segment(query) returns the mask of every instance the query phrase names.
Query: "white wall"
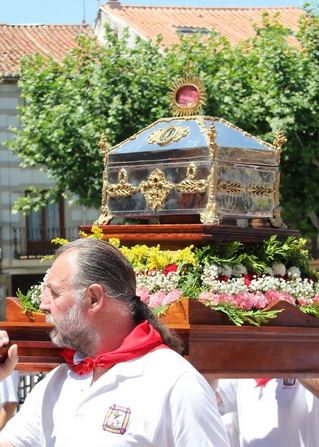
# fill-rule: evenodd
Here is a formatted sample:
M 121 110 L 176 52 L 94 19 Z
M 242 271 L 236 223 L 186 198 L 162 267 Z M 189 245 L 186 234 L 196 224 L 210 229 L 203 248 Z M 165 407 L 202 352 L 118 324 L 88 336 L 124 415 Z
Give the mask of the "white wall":
M 24 191 L 31 186 L 47 189 L 52 186 L 52 182 L 39 168 L 29 169 L 22 169 L 19 165 L 19 158 L 4 146 L 4 141 L 14 138 L 8 127 L 12 126 L 18 126 L 17 107 L 21 103 L 20 95 L 20 91 L 16 83 L 0 83 L 0 221 L 2 237 L 2 266 L 4 273 L 12 274 L 18 270 L 24 272 L 37 270 L 40 272 L 45 271 L 38 261 L 38 269 L 36 268 L 37 262 L 26 260 L 21 262 L 13 259 L 13 227 L 25 227 L 25 217 L 21 214 L 12 214 L 12 207 L 15 201 L 19 196 L 24 195 Z M 99 217 L 99 211 L 94 209 L 87 209 L 83 207 L 71 207 L 66 203 L 65 210 L 65 226 L 71 228 L 86 224 L 87 225 L 91 224 Z

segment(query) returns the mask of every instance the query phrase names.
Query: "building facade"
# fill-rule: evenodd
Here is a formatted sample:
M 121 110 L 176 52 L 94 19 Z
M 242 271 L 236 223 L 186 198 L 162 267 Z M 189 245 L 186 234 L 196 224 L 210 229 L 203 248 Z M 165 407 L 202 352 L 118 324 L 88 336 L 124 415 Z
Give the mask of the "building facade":
M 0 50 L 1 54 L 0 71 L 0 186 L 1 260 L 1 284 L 0 293 L 4 296 L 15 295 L 18 288 L 25 292 L 32 285 L 42 279 L 51 261 L 39 262 L 43 256 L 52 253 L 53 247 L 50 241 L 54 237 L 64 237 L 68 239 L 74 239 L 78 237 L 80 225 L 91 224 L 98 216 L 98 211 L 81 207 L 72 207 L 65 201 L 61 199 L 60 203 L 48 205 L 45 209 L 25 216 L 21 213 L 13 214 L 12 209 L 17 198 L 26 195 L 31 186 L 45 190 L 52 188 L 52 183 L 40 166 L 33 168 L 24 168 L 20 166 L 21 160 L 4 143 L 14 137 L 10 128 L 19 126 L 18 113 L 18 107 L 22 101 L 19 85 L 20 68 L 20 61 L 23 56 L 35 53 L 52 56 L 58 59 L 64 56 L 76 43 L 75 38 L 79 32 L 91 33 L 90 26 L 20 25 L 0 25 Z

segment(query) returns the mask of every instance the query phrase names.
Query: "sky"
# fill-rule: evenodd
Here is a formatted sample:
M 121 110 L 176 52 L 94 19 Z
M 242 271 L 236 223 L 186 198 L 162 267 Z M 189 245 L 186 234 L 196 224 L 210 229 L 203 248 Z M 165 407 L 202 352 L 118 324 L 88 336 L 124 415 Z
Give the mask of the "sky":
M 4 0 L 0 0 L 0 24 L 80 24 L 84 18 L 87 23 L 93 26 L 98 10 L 99 4 L 105 4 L 108 0 Z M 304 0 L 204 0 L 121 0 L 121 4 L 129 5 L 172 6 L 231 7 L 264 7 L 295 6 L 300 7 L 304 4 Z

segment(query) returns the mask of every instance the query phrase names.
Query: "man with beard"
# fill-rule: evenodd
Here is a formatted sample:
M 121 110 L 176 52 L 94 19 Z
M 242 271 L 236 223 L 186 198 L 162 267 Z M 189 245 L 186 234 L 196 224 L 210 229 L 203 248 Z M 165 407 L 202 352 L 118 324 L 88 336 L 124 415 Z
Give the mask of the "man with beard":
M 68 446 L 121 447 L 137 446 L 142 447 L 226 447 L 228 443 L 217 407 L 215 396 L 206 380 L 176 351 L 179 347 L 177 340 L 165 327 L 161 325 L 151 311 L 137 296 L 134 271 L 127 260 L 118 249 L 104 241 L 93 239 L 79 239 L 60 248 L 49 272 L 42 298 L 41 309 L 48 313 L 48 321 L 54 325 L 51 335 L 52 340 L 56 345 L 64 348 L 65 363 L 52 371 L 31 391 L 22 407 L 14 418 L 10 420 L 1 434 L 0 447 L 64 447 Z M 13 351 L 10 364 L 5 366 L 9 370 L 15 360 Z

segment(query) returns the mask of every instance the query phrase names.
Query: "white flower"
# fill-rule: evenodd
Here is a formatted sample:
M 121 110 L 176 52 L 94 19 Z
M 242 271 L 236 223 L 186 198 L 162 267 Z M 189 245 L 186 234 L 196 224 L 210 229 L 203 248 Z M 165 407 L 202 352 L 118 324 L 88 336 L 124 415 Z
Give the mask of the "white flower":
M 272 265 L 272 268 L 274 275 L 283 276 L 285 276 L 286 272 L 286 268 L 284 264 L 282 263 L 277 262 Z
M 220 275 L 231 277 L 232 273 L 232 269 L 231 266 L 227 265 L 222 265 L 224 266 L 219 267 L 219 271 Z
M 238 264 L 233 267 L 232 272 L 234 276 L 240 276 L 245 275 L 247 274 L 247 270 L 245 266 L 241 264 Z
M 272 277 L 274 276 L 274 273 L 271 267 L 267 267 L 265 270 L 265 275 L 268 275 Z
M 293 277 L 297 278 L 301 277 L 301 272 L 299 268 L 295 266 L 291 266 L 288 270 L 288 272 L 287 272 L 289 277 Z
M 203 284 L 208 284 L 208 285 L 217 278 L 219 273 L 218 266 L 214 265 L 210 265 L 208 266 L 204 266 L 203 270 L 203 274 L 201 276 Z

